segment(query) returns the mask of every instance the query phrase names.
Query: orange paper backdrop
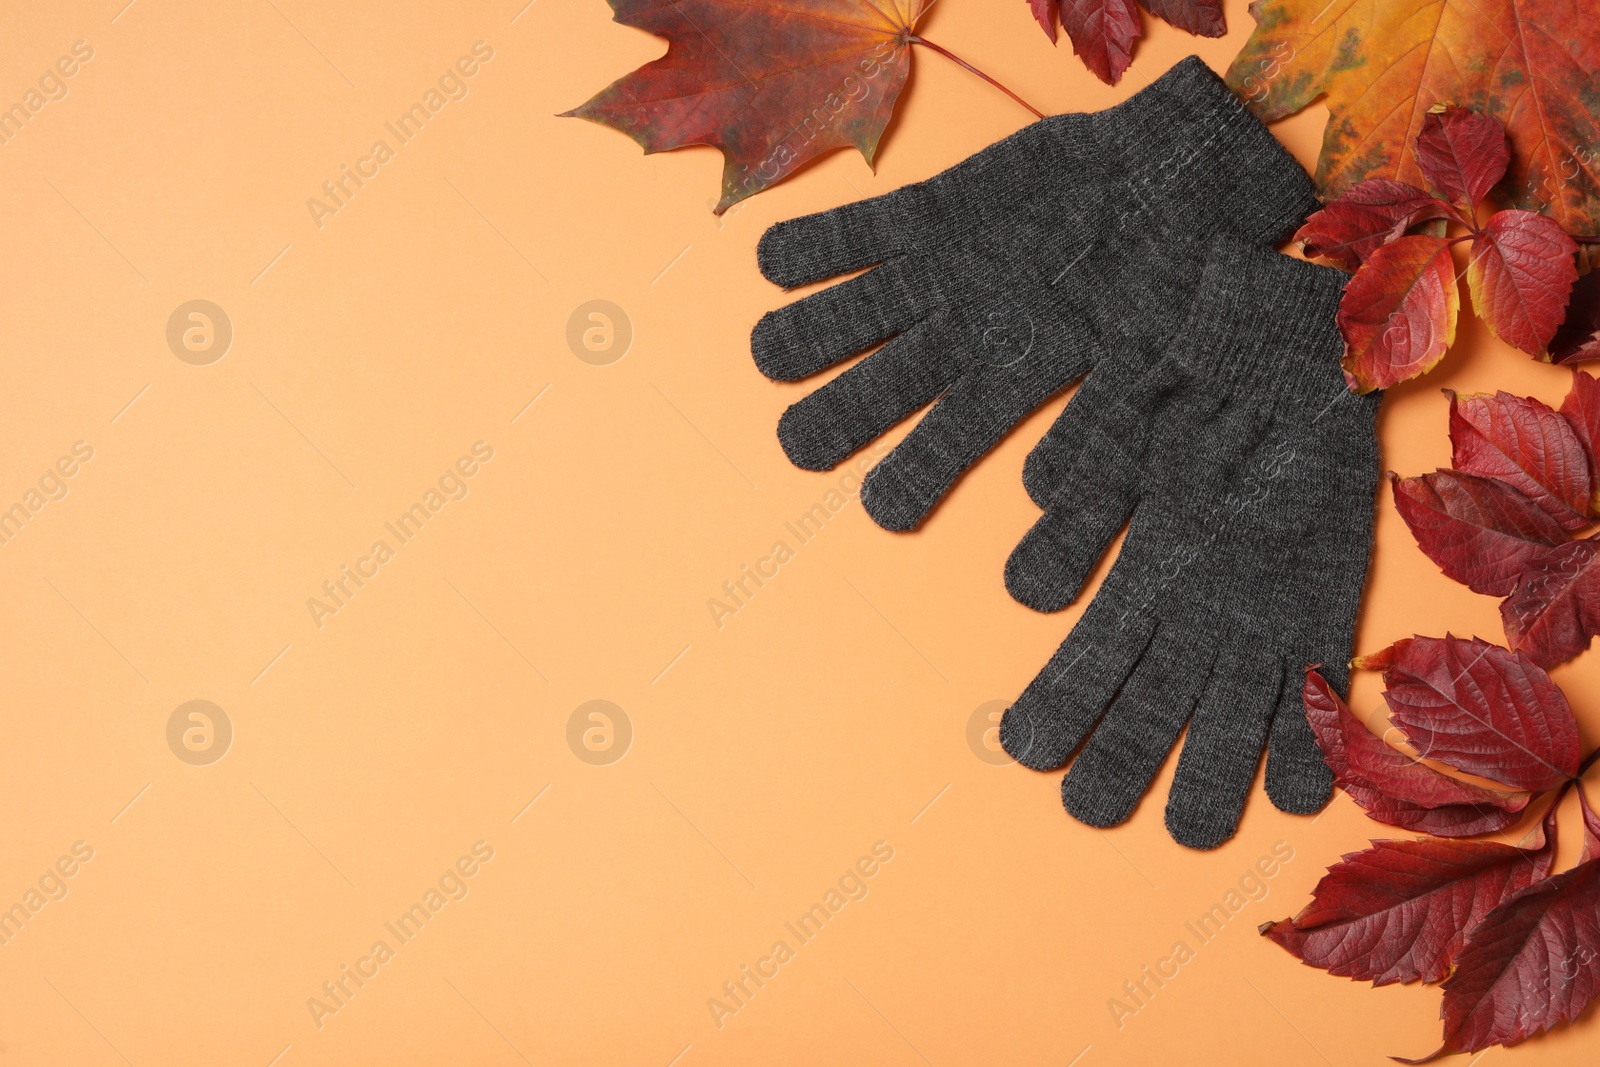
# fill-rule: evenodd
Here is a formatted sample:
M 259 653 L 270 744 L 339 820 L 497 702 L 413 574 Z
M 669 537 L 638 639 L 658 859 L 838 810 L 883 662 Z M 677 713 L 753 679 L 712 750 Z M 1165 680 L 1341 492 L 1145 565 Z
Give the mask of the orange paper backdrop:
M 1060 402 L 1019 428 L 914 536 L 878 530 L 850 497 L 860 467 L 819 475 L 792 468 L 773 439 L 777 415 L 808 388 L 765 381 L 747 354 L 750 325 L 786 298 L 756 273 L 753 246 L 769 223 L 923 179 L 1026 123 L 1017 106 L 941 58 L 921 51 L 874 172 L 846 152 L 715 218 L 720 158 L 707 148 L 646 157 L 622 134 L 554 116 L 663 50 L 662 42 L 611 23 L 603 0 L 382 4 L 106 2 L 11 6 L 0 42 L 0 104 L 39 104 L 0 146 L 6 369 L 0 436 L 0 506 L 24 505 L 0 549 L 6 713 L 0 908 L 16 906 L 0 947 L 0 1062 L 8 1064 L 924 1064 L 1375 1063 L 1437 1044 L 1436 989 L 1364 987 L 1302 967 L 1253 931 L 1300 908 L 1326 864 L 1382 832 L 1341 795 L 1315 820 L 1278 814 L 1257 790 L 1236 839 L 1208 855 L 1173 846 L 1160 819 L 1171 762 L 1130 824 L 1098 832 L 1062 813 L 1057 781 L 996 756 L 989 721 L 1045 661 L 1080 610 L 1042 617 L 1011 602 L 999 577 L 1008 550 L 1035 518 L 1019 469 Z M 1251 28 L 1243 2 L 1228 3 L 1229 37 L 1199 42 L 1153 21 L 1123 84 L 1108 89 L 1042 36 L 1023 4 L 946 0 L 924 29 L 1050 112 L 1112 105 L 1193 50 L 1222 70 Z M 1497 345 L 1468 313 L 1444 370 L 1392 393 L 1381 420 L 1386 466 L 1413 474 L 1447 461 L 1443 386 L 1563 396 L 1567 375 Z M 1442 578 L 1410 542 L 1385 489 L 1361 648 L 1415 633 L 1502 636 L 1494 602 Z M 1493 1061 L 1593 1063 L 1597 1032 L 1581 1023 Z M 1600 733 L 1600 654 L 1557 670 L 1593 744 Z M 1310 165 L 1325 114 L 1314 108 L 1276 131 Z M 1378 686 L 1360 677 L 1353 703 L 1378 722 Z M 433 89 L 444 98 L 420 128 L 402 120 Z

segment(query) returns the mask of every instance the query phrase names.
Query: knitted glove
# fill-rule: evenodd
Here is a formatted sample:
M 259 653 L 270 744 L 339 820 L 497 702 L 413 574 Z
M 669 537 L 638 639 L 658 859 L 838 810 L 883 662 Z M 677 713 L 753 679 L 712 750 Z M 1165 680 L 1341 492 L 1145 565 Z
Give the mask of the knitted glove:
M 766 376 L 785 381 L 808 377 L 889 338 L 888 344 L 785 411 L 778 438 L 792 461 L 804 469 L 828 470 L 936 398 L 935 407 L 863 481 L 863 506 L 881 526 L 896 530 L 914 529 L 962 473 L 1039 404 L 1096 365 L 1108 350 L 1124 360 L 1145 360 L 1178 325 L 1210 235 L 1224 232 L 1268 246 L 1285 238 L 1317 201 L 1302 169 L 1207 67 L 1192 56 L 1127 101 L 1101 113 L 1057 115 L 1034 124 L 930 179 L 869 200 L 777 224 L 760 240 L 757 257 L 766 278 L 790 288 L 870 266 L 874 269 L 764 315 L 751 334 L 754 360 Z
M 1127 519 L 1128 535 L 1106 580 L 1068 638 L 1001 721 L 1001 744 L 1021 763 L 1040 770 L 1058 767 L 1084 742 L 1061 788 L 1066 810 L 1089 825 L 1108 826 L 1126 820 L 1188 723 L 1165 817 L 1173 838 L 1190 847 L 1213 848 L 1232 836 L 1265 745 L 1267 793 L 1281 810 L 1308 814 L 1326 802 L 1332 785 L 1300 703 L 1304 666 L 1320 662 L 1329 681 L 1342 692 L 1371 545 L 1378 462 L 1374 427 L 1379 395 L 1355 396 L 1343 381 L 1335 316 L 1346 274 L 1221 238 L 1211 248 L 1188 317 L 1164 360 L 1148 370 L 1104 367 L 1089 379 L 1027 461 L 1024 483 L 1046 512 L 1012 553 L 1005 576 L 1014 598 L 1039 610 L 1056 610 L 1073 600 L 1099 557 Z

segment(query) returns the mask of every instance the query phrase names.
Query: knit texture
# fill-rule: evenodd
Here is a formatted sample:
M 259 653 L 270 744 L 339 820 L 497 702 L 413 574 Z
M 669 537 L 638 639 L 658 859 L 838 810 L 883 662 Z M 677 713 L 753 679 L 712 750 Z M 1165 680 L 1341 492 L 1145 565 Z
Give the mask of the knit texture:
M 921 408 L 934 405 L 905 439 L 865 477 L 863 507 L 881 526 L 898 531 L 915 528 L 961 475 L 1027 414 L 1113 353 L 1118 361 L 1148 367 L 1180 324 L 1210 237 L 1220 233 L 1268 246 L 1282 240 L 1316 203 L 1308 176 L 1200 60 L 1190 57 L 1129 100 L 1101 113 L 1054 116 L 1032 125 L 933 178 L 873 199 L 775 225 L 761 238 L 757 256 L 765 277 L 790 288 L 870 267 L 867 272 L 766 314 L 752 332 L 752 352 L 762 373 L 786 382 L 814 375 L 885 341 L 882 347 L 788 409 L 779 421 L 778 439 L 793 462 L 805 469 L 828 470 Z
M 1126 520 L 1128 534 L 1107 578 L 1059 650 L 1002 719 L 1001 742 L 1016 760 L 1039 770 L 1059 767 L 1083 745 L 1062 784 L 1067 811 L 1090 825 L 1110 826 L 1127 819 L 1188 724 L 1165 816 L 1173 838 L 1190 847 L 1212 848 L 1232 836 L 1265 747 L 1267 793 L 1280 810 L 1307 813 L 1327 802 L 1332 781 L 1307 724 L 1301 700 L 1304 668 L 1315 662 L 1342 692 L 1371 545 L 1378 462 L 1374 425 L 1379 397 L 1350 394 L 1338 365 L 1343 347 L 1334 322 L 1345 275 L 1228 238 L 1217 238 L 1208 251 L 1193 300 L 1164 360 L 1145 370 L 1114 361 L 1096 371 L 1027 460 L 1024 482 L 1046 511 L 1008 559 L 1005 581 L 1017 600 L 1041 610 L 1055 610 L 1074 600 L 1094 565 Z

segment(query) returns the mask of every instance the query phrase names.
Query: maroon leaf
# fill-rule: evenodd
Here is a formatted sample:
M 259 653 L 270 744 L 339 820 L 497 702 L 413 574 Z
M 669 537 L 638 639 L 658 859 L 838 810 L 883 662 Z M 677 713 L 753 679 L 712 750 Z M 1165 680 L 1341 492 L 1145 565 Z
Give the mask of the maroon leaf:
M 1568 543 L 1553 553 L 1530 560 L 1511 595 L 1500 606 L 1509 645 L 1546 669 L 1566 661 L 1587 649 L 1592 637 L 1600 633 L 1600 543 L 1594 537 Z
M 1496 213 L 1473 239 L 1466 275 L 1475 310 L 1497 337 L 1529 354 L 1541 357 L 1562 320 L 1576 276 L 1575 245 L 1554 219 L 1531 211 L 1503 211 Z
M 1195 35 L 1214 38 L 1223 36 L 1226 32 L 1226 23 L 1221 0 L 1142 0 L 1143 6 L 1154 15 L 1173 26 Z
M 1337 784 L 1376 821 L 1446 837 L 1462 837 L 1502 830 L 1518 821 L 1530 798 L 1526 793 L 1500 793 L 1451 778 L 1388 746 L 1361 722 L 1315 669 L 1307 670 L 1302 696 L 1310 725 Z
M 1591 485 L 1597 495 L 1589 503 L 1590 512 L 1600 511 L 1600 458 L 1595 448 L 1600 442 L 1600 381 L 1580 370 L 1574 370 L 1572 388 L 1562 403 L 1560 411 L 1584 446 L 1590 467 Z
M 1386 179 L 1371 179 L 1357 184 L 1310 216 L 1293 238 L 1301 244 L 1307 258 L 1320 258 L 1353 272 L 1379 247 L 1403 235 L 1408 228 L 1424 220 L 1446 217 L 1452 212 L 1449 206 L 1424 191 L 1405 183 Z
M 1512 1045 L 1577 1016 L 1600 992 L 1600 859 L 1591 859 L 1569 870 L 1531 883 L 1494 908 L 1469 934 L 1454 971 L 1443 987 L 1444 1042 L 1439 1050 L 1419 1060 L 1401 1059 L 1403 1063 L 1422 1063 L 1450 1053 L 1476 1051 L 1495 1044 Z
M 1577 786 L 1584 826 L 1584 846 L 1581 859 L 1584 863 L 1595 858 L 1600 852 L 1600 817 L 1590 805 L 1582 781 Z
M 1060 20 L 1073 44 L 1073 51 L 1098 78 L 1110 85 L 1118 82 L 1130 61 L 1133 42 L 1141 35 L 1140 16 L 1133 0 L 1060 0 Z
M 1475 638 L 1465 641 L 1448 634 L 1443 638 L 1418 637 L 1395 643 L 1392 661 L 1383 674 L 1392 722 L 1401 729 L 1420 755 L 1518 790 L 1551 789 L 1575 775 L 1581 757 L 1577 725 L 1564 695 L 1544 671 L 1526 656 Z
M 1417 164 L 1426 179 L 1449 201 L 1471 207 L 1479 203 L 1504 174 L 1510 161 L 1510 149 L 1504 127 L 1498 119 L 1473 112 L 1461 107 L 1448 107 L 1439 112 L 1426 116 L 1416 139 Z
M 1396 507 L 1424 553 L 1451 578 L 1482 594 L 1503 596 L 1513 592 L 1522 573 L 1572 542 L 1561 526 L 1542 509 L 1505 483 L 1461 472 L 1441 470 L 1433 474 L 1403 479 L 1391 475 Z
M 1449 425 L 1453 449 L 1452 466 L 1460 471 L 1502 480 L 1532 500 L 1570 532 L 1587 525 L 1586 513 L 1593 490 L 1588 453 L 1568 419 L 1539 401 L 1506 393 L 1458 395 L 1446 389 L 1451 401 Z
M 1057 32 L 1056 27 L 1058 18 L 1059 0 L 1027 0 L 1029 6 L 1034 17 L 1052 43 L 1057 42 Z
M 1369 850 L 1347 854 L 1319 881 L 1310 904 L 1291 920 L 1262 924 L 1260 932 L 1310 966 L 1379 986 L 1396 982 L 1435 982 L 1447 976 L 1465 941 L 1467 932 L 1504 898 L 1547 874 L 1554 859 L 1554 810 L 1552 806 L 1542 846 L 1522 848 L 1491 842 L 1440 841 L 1427 838 L 1407 841 L 1377 840 Z
M 1548 353 L 1551 362 L 1563 364 L 1600 358 L 1600 270 L 1592 270 L 1575 281 L 1562 322 L 1549 344 Z

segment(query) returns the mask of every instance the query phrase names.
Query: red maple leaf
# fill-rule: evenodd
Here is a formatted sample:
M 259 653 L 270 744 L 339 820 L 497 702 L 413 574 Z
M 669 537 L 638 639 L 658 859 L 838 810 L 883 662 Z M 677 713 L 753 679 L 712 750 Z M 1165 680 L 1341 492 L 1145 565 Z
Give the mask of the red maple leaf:
M 927 0 L 787 0 L 783 4 L 733 0 L 610 0 L 615 21 L 668 39 L 666 55 L 623 77 L 566 115 L 589 119 L 627 133 L 650 153 L 696 144 L 712 145 L 724 153 L 723 189 L 717 212 L 782 180 L 821 154 L 843 147 L 857 147 L 869 164 L 909 73 L 912 30 Z

